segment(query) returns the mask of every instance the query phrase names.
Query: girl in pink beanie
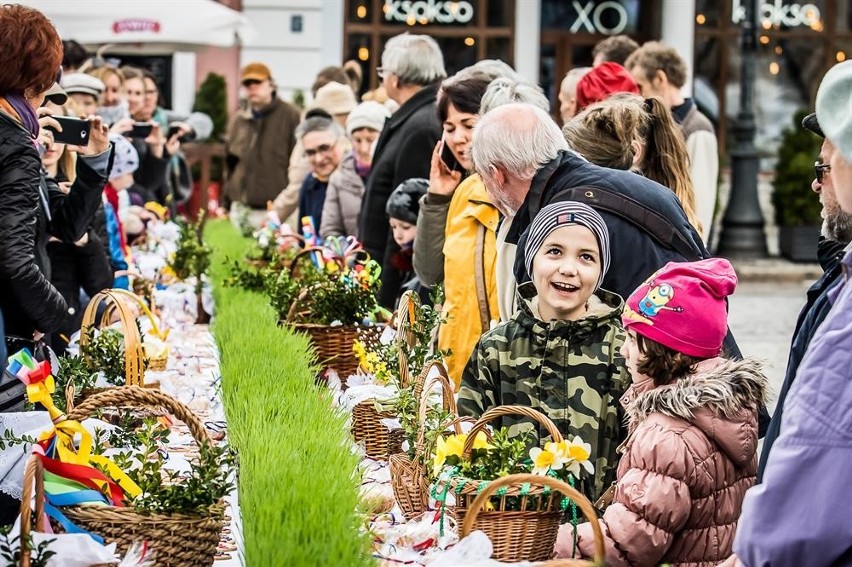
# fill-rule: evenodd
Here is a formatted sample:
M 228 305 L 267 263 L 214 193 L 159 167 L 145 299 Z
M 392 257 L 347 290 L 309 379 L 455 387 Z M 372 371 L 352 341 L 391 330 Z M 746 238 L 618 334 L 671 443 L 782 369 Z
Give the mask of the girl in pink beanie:
M 688 263 L 669 263 L 646 280 L 627 300 L 622 318 L 628 337 L 622 348 L 633 383 L 621 400 L 628 415 L 628 432 L 612 493 L 600 503 L 607 507 L 601 520 L 605 540 L 607 564 L 613 567 L 669 565 L 714 566 L 729 557 L 744 494 L 754 483 L 756 470 L 757 410 L 766 395 L 767 381 L 756 362 L 726 360 L 720 357 L 727 326 L 727 297 L 734 292 L 738 278 L 729 262 L 721 258 Z M 575 534 L 571 525 L 562 526 L 556 546 L 557 557 L 593 556 L 592 528 L 588 523 L 578 526 Z

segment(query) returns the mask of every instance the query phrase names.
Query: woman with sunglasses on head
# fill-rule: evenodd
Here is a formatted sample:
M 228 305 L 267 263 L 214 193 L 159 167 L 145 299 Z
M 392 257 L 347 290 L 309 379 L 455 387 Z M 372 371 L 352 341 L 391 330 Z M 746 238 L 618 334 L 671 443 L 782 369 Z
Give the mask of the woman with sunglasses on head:
M 67 315 L 67 304 L 49 281 L 50 268 L 45 246 L 50 235 L 73 243 L 83 237 L 91 218 L 100 202 L 100 191 L 106 179 L 105 170 L 110 158 L 110 148 L 105 127 L 97 116 L 89 119 L 89 146 L 78 148 L 77 178 L 68 195 L 50 188 L 42 176 L 40 152 L 53 143 L 53 135 L 43 127 L 49 125 L 61 131 L 58 122 L 48 116 L 38 118 L 37 111 L 48 95 L 57 92 L 62 56 L 62 44 L 52 23 L 37 10 L 17 5 L 1 5 L 0 10 L 0 28 L 3 32 L 4 47 L 0 52 L 0 303 L 5 325 L 7 349 L 11 355 L 24 346 L 32 348 L 44 333 L 54 331 Z M 10 523 L 18 513 L 13 499 L 0 493 L 0 523 Z M 21 407 L 16 400 L 7 398 L 0 412 Z

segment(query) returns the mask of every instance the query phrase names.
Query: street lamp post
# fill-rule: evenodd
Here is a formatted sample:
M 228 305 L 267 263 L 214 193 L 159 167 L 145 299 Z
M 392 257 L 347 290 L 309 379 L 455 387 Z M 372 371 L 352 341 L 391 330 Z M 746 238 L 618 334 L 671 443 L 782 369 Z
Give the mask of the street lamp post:
M 742 54 L 740 96 L 740 105 L 736 124 L 733 129 L 735 141 L 731 154 L 732 172 L 730 196 L 722 223 L 722 229 L 718 246 L 718 254 L 729 258 L 752 259 L 768 256 L 763 218 L 758 199 L 758 184 L 759 158 L 754 142 L 756 130 L 754 112 L 754 95 L 757 48 L 757 0 L 748 0 L 746 7 L 748 14 L 744 21 L 741 34 Z

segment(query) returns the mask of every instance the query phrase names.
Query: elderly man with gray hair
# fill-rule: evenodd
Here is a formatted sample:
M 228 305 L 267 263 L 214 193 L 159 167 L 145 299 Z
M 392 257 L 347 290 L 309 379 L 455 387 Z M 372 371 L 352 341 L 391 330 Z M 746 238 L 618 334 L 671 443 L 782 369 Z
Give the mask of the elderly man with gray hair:
M 387 122 L 376 144 L 371 171 L 362 203 L 359 221 L 359 236 L 365 248 L 377 262 L 382 264 L 382 284 L 379 294 L 381 305 L 392 307 L 402 284 L 400 272 L 390 264 L 390 260 L 399 249 L 390 232 L 385 206 L 389 196 L 400 183 L 412 178 L 428 178 L 432 152 L 441 135 L 442 127 L 435 113 L 436 96 L 439 82 L 446 77 L 442 52 L 434 39 L 428 36 L 404 33 L 388 40 L 382 54 L 382 66 L 377 69 L 387 93 L 400 107 Z
M 586 202 L 604 218 L 610 233 L 613 269 L 606 274 L 602 287 L 626 297 L 652 273 L 670 261 L 687 261 L 710 257 L 699 236 L 690 225 L 673 191 L 635 173 L 598 167 L 569 149 L 559 128 L 544 110 L 527 104 L 509 104 L 494 109 L 481 118 L 474 132 L 472 155 L 474 164 L 495 204 L 506 218 L 498 234 L 498 267 L 511 265 L 509 261 L 514 255 L 514 274 L 498 271 L 498 286 L 501 319 L 511 317 L 515 306 L 515 283 L 529 280 L 522 252 L 527 229 L 539 210 L 550 203 L 568 200 Z

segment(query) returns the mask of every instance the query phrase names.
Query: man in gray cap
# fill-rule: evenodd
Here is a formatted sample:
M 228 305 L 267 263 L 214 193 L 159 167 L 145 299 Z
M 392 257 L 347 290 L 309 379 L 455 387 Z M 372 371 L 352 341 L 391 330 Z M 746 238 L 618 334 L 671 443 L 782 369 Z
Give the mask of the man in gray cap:
M 103 82 L 94 76 L 84 73 L 72 73 L 63 76 L 61 80 L 61 84 L 64 90 L 74 103 L 81 117 L 96 115 L 100 97 L 106 87 Z
M 733 549 L 736 554 L 725 565 L 786 567 L 852 564 L 852 518 L 848 512 L 852 504 L 852 493 L 848 488 L 849 471 L 852 467 L 852 370 L 849 363 L 852 350 L 852 285 L 846 285 L 852 264 L 852 250 L 847 246 L 842 262 L 844 276 L 830 294 L 831 311 L 815 334 L 796 375 L 796 380 L 784 404 L 783 426 L 766 463 L 762 483 L 746 493 Z M 826 140 L 822 175 L 830 174 L 838 205 L 846 214 L 852 214 L 852 60 L 834 66 L 822 80 L 816 97 L 816 117 Z

